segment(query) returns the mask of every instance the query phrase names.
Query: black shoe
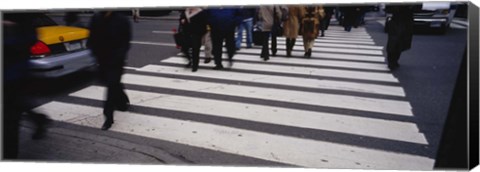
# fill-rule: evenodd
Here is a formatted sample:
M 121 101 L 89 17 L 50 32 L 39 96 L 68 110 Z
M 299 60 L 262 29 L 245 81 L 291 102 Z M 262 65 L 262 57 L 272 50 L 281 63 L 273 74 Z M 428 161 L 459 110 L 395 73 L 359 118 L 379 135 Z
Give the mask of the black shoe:
M 198 69 L 198 67 L 194 67 L 193 69 L 192 67 L 192 72 L 196 72 Z
M 104 123 L 101 128 L 101 130 L 109 130 L 107 129 L 111 128 L 112 124 L 113 124 L 113 120 L 109 120 L 107 119 Z
M 322 33 L 320 37 L 324 37 L 325 35 Z
M 215 70 L 221 70 L 225 68 L 221 65 L 218 65 L 213 68 Z
M 230 62 L 228 63 L 230 68 L 231 67 L 233 66 L 233 59 L 231 58 L 230 57 L 228 61 Z
M 267 57 L 262 58 L 264 59 L 264 61 L 268 61 L 269 59 L 268 55 Z
M 211 58 L 209 57 L 207 58 L 205 58 L 204 63 L 206 64 L 211 62 Z
M 289 57 L 293 56 L 291 55 L 291 51 L 287 51 L 287 52 L 286 56 Z

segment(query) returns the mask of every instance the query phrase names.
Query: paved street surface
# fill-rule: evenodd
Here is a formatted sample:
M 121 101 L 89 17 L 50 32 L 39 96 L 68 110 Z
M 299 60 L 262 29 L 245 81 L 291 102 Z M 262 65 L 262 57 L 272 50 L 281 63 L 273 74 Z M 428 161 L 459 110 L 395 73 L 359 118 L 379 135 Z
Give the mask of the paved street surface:
M 126 72 L 122 79 L 132 106 L 127 112 L 115 112 L 115 123 L 108 132 L 99 129 L 104 120 L 102 110 L 105 88 L 93 79 L 95 74 L 89 71 L 55 82 L 62 83 L 65 88 L 37 96 L 42 98 L 35 109 L 49 115 L 54 121 L 46 138 L 42 140 L 30 140 L 31 125 L 27 120 L 22 123 L 21 158 L 25 160 L 67 162 L 164 164 L 185 165 L 281 166 L 324 168 L 420 170 L 432 169 L 449 103 L 466 40 L 465 25 L 459 20 L 446 35 L 415 35 L 412 49 L 402 54 L 401 67 L 395 72 L 390 72 L 384 62 L 386 39 L 381 18 L 368 19 L 366 25 L 346 32 L 334 22 L 323 37 L 317 38 L 311 58 L 304 58 L 303 44 L 300 36 L 297 40 L 292 57 L 285 57 L 285 38 L 278 37 L 278 55 L 265 62 L 259 56 L 262 47 L 243 48 L 237 52 L 233 66 L 228 67 L 228 61 L 224 60 L 225 71 L 213 71 L 213 62 L 204 65 L 202 58 L 199 70 L 194 73 L 183 67 L 187 62 L 173 43 L 171 30 L 178 22 L 174 20 L 143 20 L 138 24 L 134 24 L 135 31 Z M 74 77 L 77 84 L 71 84 Z

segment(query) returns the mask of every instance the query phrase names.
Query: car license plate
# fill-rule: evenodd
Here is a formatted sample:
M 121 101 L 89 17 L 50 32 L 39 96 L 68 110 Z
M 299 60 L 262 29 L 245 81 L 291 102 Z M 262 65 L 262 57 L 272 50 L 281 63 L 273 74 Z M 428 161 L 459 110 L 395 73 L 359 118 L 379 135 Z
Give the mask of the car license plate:
M 72 43 L 65 43 L 65 48 L 66 46 L 67 51 L 73 51 L 77 50 L 82 49 L 82 44 L 79 42 L 76 42 Z

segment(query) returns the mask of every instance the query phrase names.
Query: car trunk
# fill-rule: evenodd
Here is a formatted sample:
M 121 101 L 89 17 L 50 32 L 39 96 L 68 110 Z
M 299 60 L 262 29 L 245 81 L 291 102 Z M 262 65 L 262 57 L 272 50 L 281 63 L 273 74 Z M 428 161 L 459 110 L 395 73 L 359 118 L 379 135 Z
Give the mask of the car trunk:
M 44 43 L 49 47 L 51 51 L 51 55 L 60 54 L 66 52 L 76 51 L 86 49 L 86 43 L 89 33 L 88 29 L 64 26 L 48 26 L 42 27 L 37 28 L 38 39 Z

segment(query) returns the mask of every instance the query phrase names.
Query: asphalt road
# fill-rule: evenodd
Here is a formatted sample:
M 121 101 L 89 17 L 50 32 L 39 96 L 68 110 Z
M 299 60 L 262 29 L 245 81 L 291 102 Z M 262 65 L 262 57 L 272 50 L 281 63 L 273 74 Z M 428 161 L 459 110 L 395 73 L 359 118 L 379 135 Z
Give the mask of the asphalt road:
M 467 30 L 461 27 L 452 28 L 444 35 L 420 33 L 414 35 L 412 48 L 402 54 L 399 69 L 392 73 L 386 70 L 386 65 L 382 62 L 387 36 L 383 31 L 382 18 L 370 16 L 365 25 L 346 34 L 333 22 L 324 39 L 319 37 L 312 60 L 304 59 L 300 39 L 298 41 L 294 58 L 284 58 L 282 50 L 267 63 L 258 58 L 259 47 L 240 50 L 233 67 L 223 72 L 212 71 L 209 65 L 201 64 L 199 72 L 193 73 L 183 68 L 183 58 L 175 57 L 180 51 L 175 48 L 171 31 L 177 24 L 176 20 L 160 19 L 145 19 L 133 24 L 134 36 L 129 54 L 124 82 L 134 104 L 128 113 L 118 113 L 117 121 L 111 131 L 103 132 L 98 129 L 103 121 L 101 109 L 102 90 L 92 70 L 57 79 L 39 82 L 38 90 L 34 90 L 35 105 L 56 120 L 47 138 L 39 141 L 29 140 L 30 125 L 26 121 L 23 128 L 21 157 L 28 160 L 47 161 L 210 165 L 261 166 L 295 166 L 335 168 L 416 169 L 431 169 L 440 138 L 467 38 Z M 238 106 L 246 106 L 242 111 Z M 61 147 L 58 143 L 67 143 Z

